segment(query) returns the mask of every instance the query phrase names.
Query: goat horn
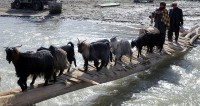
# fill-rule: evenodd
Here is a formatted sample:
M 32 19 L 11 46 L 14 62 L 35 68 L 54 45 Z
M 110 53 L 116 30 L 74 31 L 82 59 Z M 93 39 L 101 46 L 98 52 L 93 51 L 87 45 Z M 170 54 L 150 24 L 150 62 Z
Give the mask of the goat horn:
M 120 36 L 114 36 L 111 38 L 116 38 Z
M 86 41 L 85 39 L 84 41 L 80 42 L 82 43 Z
M 118 36 L 113 37 L 116 38 L 120 36 Z
M 80 41 L 77 37 L 78 41 L 79 44 L 80 42 Z
M 14 48 L 18 48 L 23 46 L 21 45 L 17 46 Z
M 10 48 L 15 48 L 22 47 L 22 45 L 18 45 L 20 46 L 12 47 Z M 5 48 L 9 48 L 7 47 L 2 47 Z

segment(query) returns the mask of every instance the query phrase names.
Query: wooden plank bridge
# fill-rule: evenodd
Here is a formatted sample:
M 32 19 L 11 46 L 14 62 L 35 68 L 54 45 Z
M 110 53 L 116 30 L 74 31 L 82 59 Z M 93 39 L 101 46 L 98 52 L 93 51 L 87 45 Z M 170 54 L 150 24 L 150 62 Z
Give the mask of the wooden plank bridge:
M 0 106 L 3 105 L 9 105 L 20 106 L 29 105 L 43 101 L 60 95 L 80 89 L 91 86 L 111 81 L 128 76 L 135 73 L 144 71 L 145 70 L 159 63 L 173 55 L 180 55 L 181 53 L 185 53 L 190 48 L 195 47 L 191 44 L 199 37 L 199 33 L 195 30 L 200 27 L 193 27 L 185 33 L 182 34 L 179 39 L 178 44 L 166 41 L 164 45 L 164 49 L 162 55 L 156 53 L 150 54 L 146 54 L 145 48 L 142 52 L 143 56 L 143 60 L 139 61 L 138 60 L 136 54 L 137 56 L 137 51 L 133 51 L 133 56 L 132 63 L 129 62 L 129 58 L 125 56 L 123 56 L 122 62 L 118 62 L 117 66 L 113 66 L 114 63 L 109 63 L 108 67 L 107 68 L 103 68 L 100 72 L 96 72 L 95 68 L 94 66 L 90 64 L 89 67 L 89 72 L 84 74 L 83 69 L 78 68 L 74 68 L 71 72 L 58 77 L 58 81 L 54 84 L 50 85 L 44 87 L 43 84 L 37 84 L 32 87 L 29 87 L 27 91 L 21 93 L 21 89 L 11 89 L 7 91 L 1 92 L 0 93 Z

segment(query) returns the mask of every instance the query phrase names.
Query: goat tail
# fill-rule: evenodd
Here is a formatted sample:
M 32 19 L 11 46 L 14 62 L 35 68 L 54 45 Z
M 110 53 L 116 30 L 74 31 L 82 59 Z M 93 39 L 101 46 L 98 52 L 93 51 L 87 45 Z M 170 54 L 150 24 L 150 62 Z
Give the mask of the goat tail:
M 72 42 L 68 42 L 68 46 L 70 43 L 71 47 L 75 48 L 74 47 L 74 44 Z

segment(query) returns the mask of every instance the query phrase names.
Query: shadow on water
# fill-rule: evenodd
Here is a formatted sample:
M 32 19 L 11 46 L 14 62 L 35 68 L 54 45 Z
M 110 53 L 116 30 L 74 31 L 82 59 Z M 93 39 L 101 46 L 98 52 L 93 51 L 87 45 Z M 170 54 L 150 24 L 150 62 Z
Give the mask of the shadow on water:
M 173 64 L 179 63 L 182 59 L 183 61 L 184 55 L 186 53 L 180 53 L 180 54 L 173 57 L 169 57 L 161 62 L 161 63 L 144 72 L 140 73 L 137 75 L 132 75 L 128 77 L 124 78 L 120 83 L 120 81 L 116 83 L 119 83 L 118 86 L 111 87 L 110 86 L 109 91 L 116 91 L 115 93 L 111 93 L 111 95 L 104 95 L 100 96 L 94 100 L 92 106 L 106 106 L 110 105 L 119 106 L 125 101 L 132 99 L 132 100 L 136 100 L 138 98 L 133 98 L 132 95 L 144 91 L 148 90 L 149 88 L 158 86 L 158 82 L 162 80 L 167 82 L 172 83 L 176 85 L 179 85 L 180 75 L 174 72 L 172 68 L 170 66 Z M 190 64 L 189 61 L 188 64 Z

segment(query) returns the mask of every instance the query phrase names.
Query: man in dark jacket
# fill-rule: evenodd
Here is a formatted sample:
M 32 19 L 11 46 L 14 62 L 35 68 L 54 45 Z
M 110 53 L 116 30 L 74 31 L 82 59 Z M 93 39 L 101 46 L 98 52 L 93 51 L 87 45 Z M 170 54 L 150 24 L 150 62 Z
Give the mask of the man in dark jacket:
M 172 42 L 173 40 L 172 41 L 173 32 L 175 32 L 175 39 L 176 43 L 177 43 L 179 35 L 180 26 L 184 25 L 183 24 L 183 16 L 182 9 L 181 9 L 177 7 L 177 3 L 173 2 L 171 6 L 174 8 L 172 10 L 171 8 L 169 12 L 170 22 L 170 26 L 168 32 L 168 40 Z

